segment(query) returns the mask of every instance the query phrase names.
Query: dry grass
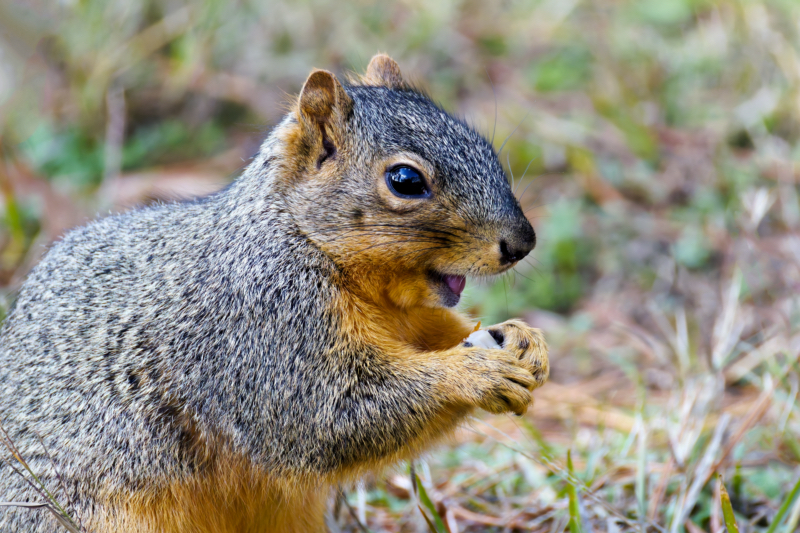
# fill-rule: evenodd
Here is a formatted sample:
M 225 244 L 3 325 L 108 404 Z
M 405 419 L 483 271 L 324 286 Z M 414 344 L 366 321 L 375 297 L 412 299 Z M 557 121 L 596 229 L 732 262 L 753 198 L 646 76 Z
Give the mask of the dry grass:
M 405 473 L 385 475 L 348 490 L 330 529 L 345 531 L 553 531 L 721 531 L 733 511 L 740 532 L 796 530 L 800 516 L 800 500 L 795 499 L 800 460 L 800 414 L 798 410 L 800 330 L 800 5 L 792 0 L 713 0 L 438 2 L 425 5 L 410 0 L 381 6 L 316 0 L 300 4 L 269 2 L 163 4 L 148 0 L 65 3 L 31 12 L 26 4 L 0 2 L 0 151 L 0 190 L 5 201 L 0 224 L 0 295 L 7 304 L 46 243 L 95 212 L 155 199 L 206 192 L 230 179 L 280 113 L 281 91 L 295 92 L 311 67 L 360 70 L 375 50 L 388 51 L 438 99 L 491 135 L 497 102 L 497 146 L 518 126 L 502 154 L 540 238 L 531 262 L 507 278 L 471 287 L 466 307 L 485 323 L 520 315 L 545 331 L 552 349 L 553 375 L 526 418 L 482 417 L 460 433 L 456 444 L 436 451 L 416 465 L 419 487 Z

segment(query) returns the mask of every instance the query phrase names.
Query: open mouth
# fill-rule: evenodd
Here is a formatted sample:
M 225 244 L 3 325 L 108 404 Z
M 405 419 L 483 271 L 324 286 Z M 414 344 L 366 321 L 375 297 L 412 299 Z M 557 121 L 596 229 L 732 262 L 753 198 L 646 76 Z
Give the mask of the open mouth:
M 442 303 L 447 307 L 455 306 L 459 301 L 466 284 L 466 279 L 464 276 L 448 274 L 434 273 L 433 277 L 442 298 Z

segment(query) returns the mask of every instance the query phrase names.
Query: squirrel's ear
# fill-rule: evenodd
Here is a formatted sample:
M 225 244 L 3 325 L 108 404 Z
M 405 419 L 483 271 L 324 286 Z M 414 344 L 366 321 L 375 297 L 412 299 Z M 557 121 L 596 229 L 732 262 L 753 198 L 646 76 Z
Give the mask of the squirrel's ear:
M 346 118 L 351 114 L 353 102 L 333 74 L 324 70 L 315 70 L 309 75 L 300 93 L 297 112 L 299 120 L 305 133 L 305 138 L 318 148 L 319 152 L 316 162 L 317 168 L 321 168 L 322 163 L 327 159 L 335 158 L 338 150 L 342 146 Z
M 349 113 L 352 106 L 352 101 L 334 75 L 330 72 L 323 70 L 315 70 L 309 76 L 305 82 L 300 94 L 298 104 L 300 113 L 303 119 L 316 124 L 332 124 L 338 117 L 346 117 Z
M 385 54 L 377 54 L 372 58 L 362 79 L 363 83 L 370 86 L 382 86 L 390 88 L 402 88 L 406 85 L 398 65 L 392 58 Z

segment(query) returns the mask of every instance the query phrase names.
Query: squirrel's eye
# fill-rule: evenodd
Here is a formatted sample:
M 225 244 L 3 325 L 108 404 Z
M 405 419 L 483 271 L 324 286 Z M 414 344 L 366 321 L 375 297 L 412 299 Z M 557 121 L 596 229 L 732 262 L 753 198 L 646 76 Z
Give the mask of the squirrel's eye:
M 386 173 L 386 181 L 389 188 L 396 196 L 404 198 L 424 198 L 430 196 L 430 192 L 421 174 L 411 166 L 401 165 L 390 168 Z

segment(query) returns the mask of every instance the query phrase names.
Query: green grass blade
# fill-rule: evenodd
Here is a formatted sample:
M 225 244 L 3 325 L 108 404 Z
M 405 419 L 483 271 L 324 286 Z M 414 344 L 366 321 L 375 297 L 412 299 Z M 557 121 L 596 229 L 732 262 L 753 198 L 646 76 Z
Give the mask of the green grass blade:
M 63 522 L 65 520 L 69 521 L 72 525 L 72 527 L 78 527 L 74 520 L 58 502 L 48 489 L 46 486 L 32 470 L 25 461 L 23 461 L 18 455 L 16 457 L 27 471 L 33 478 L 50 501 L 51 503 L 63 517 L 63 520 L 59 518 L 59 522 Z M 48 509 L 52 513 L 58 517 L 56 512 L 52 509 Z
M 427 524 L 431 533 L 440 533 L 437 529 L 436 525 L 434 524 L 425 512 L 423 508 L 421 508 L 423 507 L 418 505 L 419 510 Z
M 774 533 L 795 500 L 800 490 L 800 480 L 799 478 L 792 490 L 779 509 L 768 529 L 766 533 Z
M 448 531 L 434 504 L 428 495 L 418 475 L 415 472 L 414 476 L 421 503 L 429 510 L 435 523 L 435 527 L 434 531 L 438 533 L 447 533 Z M 423 514 L 430 525 L 430 521 L 423 511 Z
M 638 439 L 637 468 L 635 480 L 635 493 L 638 505 L 639 520 L 641 531 L 646 531 L 647 501 L 646 503 L 647 481 L 647 436 L 644 424 L 639 428 Z
M 35 480 L 36 484 L 25 478 L 23 473 L 19 471 L 11 464 L 10 459 L 6 459 L 7 464 L 41 495 L 47 498 L 51 502 L 46 507 L 48 511 L 52 513 L 60 523 L 70 531 L 80 531 L 80 527 L 59 503 L 41 480 L 33 471 L 27 462 L 21 454 L 2 425 L 0 425 L 0 431 L 2 435 L 0 442 L 11 454 L 11 455 L 24 469 Z M 55 463 L 53 467 L 55 470 Z
M 571 456 L 571 450 L 568 450 L 567 455 L 567 467 L 570 478 L 567 489 L 569 500 L 569 516 L 570 514 L 569 525 L 570 533 L 581 533 L 583 529 L 582 526 L 580 514 L 576 487 L 572 480 L 574 480 L 575 476 L 573 464 Z
M 71 522 L 71 518 L 67 515 L 65 516 L 61 514 L 50 506 L 45 507 L 53 516 L 59 524 L 63 527 L 70 533 L 82 533 L 78 526 Z
M 721 505 L 725 524 L 728 533 L 738 533 L 739 531 L 736 522 L 731 503 L 730 498 L 722 480 L 722 476 L 719 476 Z

